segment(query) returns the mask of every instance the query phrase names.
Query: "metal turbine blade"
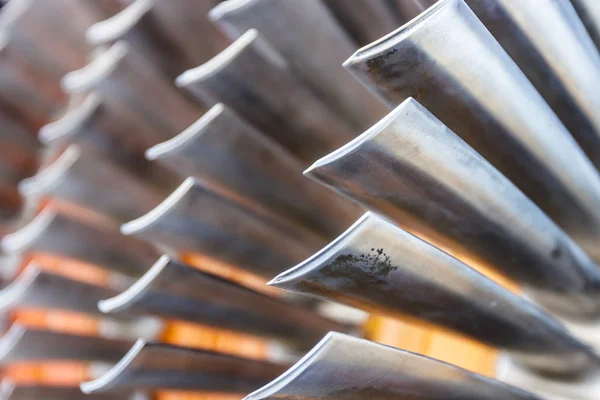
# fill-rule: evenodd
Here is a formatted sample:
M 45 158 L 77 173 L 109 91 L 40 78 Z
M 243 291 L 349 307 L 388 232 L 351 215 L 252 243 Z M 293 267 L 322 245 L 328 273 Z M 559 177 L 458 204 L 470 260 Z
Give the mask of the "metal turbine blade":
M 594 42 L 596 47 L 600 52 L 600 4 L 594 0 L 571 0 L 579 16 L 587 29 L 588 32 Z
M 534 395 L 494 380 L 427 357 L 334 332 L 331 332 L 304 357 L 282 375 L 269 384 L 245 397 L 244 400 L 275 399 L 314 400 L 322 399 L 341 400 L 359 400 L 366 399 L 391 400 L 408 399 L 431 400 L 445 399 L 462 400 L 541 400 Z
M 138 178 L 157 185 L 164 189 L 173 190 L 179 182 L 175 174 L 168 171 L 155 163 L 149 162 L 145 157 L 146 149 L 164 140 L 164 135 L 156 135 L 156 131 L 139 115 L 118 104 L 112 99 L 103 96 L 98 93 L 92 92 L 70 106 L 60 118 L 42 127 L 38 135 L 42 143 L 59 153 L 72 144 L 79 146 L 84 153 L 96 153 L 135 174 Z
M 50 120 L 66 103 L 66 96 L 60 89 L 58 78 L 43 64 L 37 63 L 35 59 L 29 56 L 26 51 L 0 29 L 0 102 L 13 118 L 18 118 L 31 128 L 36 129 Z
M 167 256 L 162 256 L 148 272 L 126 290 L 114 297 L 99 302 L 98 307 L 105 313 L 118 315 L 122 312 L 150 314 L 208 325 L 267 338 L 274 338 L 288 343 L 297 348 L 307 349 L 312 346 L 329 331 L 344 329 L 344 327 L 297 305 L 293 305 L 240 286 L 232 282 L 198 270 L 171 259 Z
M 436 3 L 437 0 L 391 0 L 395 10 L 402 24 L 403 24 L 417 16 L 424 11 L 429 7 Z M 398 28 L 402 25 L 400 24 L 396 27 Z
M 2 250 L 8 254 L 18 254 L 36 252 L 55 254 L 93 264 L 105 269 L 136 277 L 142 276 L 161 254 L 156 251 L 153 246 L 146 242 L 122 235 L 113 225 L 101 225 L 76 216 L 60 212 L 50 206 L 46 206 L 32 221 L 15 232 L 5 236 L 0 243 Z
M 156 160 L 184 176 L 196 177 L 219 184 L 241 196 L 266 207 L 284 217 L 327 237 L 336 236 L 353 222 L 359 214 L 360 208 L 345 199 L 330 192 L 302 176 L 303 165 L 286 150 L 242 119 L 234 112 L 222 104 L 217 104 L 194 124 L 171 140 L 159 144 L 147 150 L 146 155 L 151 160 Z
M 202 114 L 202 108 L 188 101 L 158 70 L 133 48 L 120 40 L 105 51 L 100 53 L 87 65 L 79 70 L 73 71 L 64 76 L 61 82 L 63 89 L 69 94 L 80 94 L 95 91 L 109 99 L 114 99 L 121 105 L 132 110 L 138 114 L 166 140 L 178 134 L 198 119 Z
M 260 34 L 257 30 L 251 29 L 211 60 L 194 69 L 186 71 L 176 79 L 176 85 L 184 88 L 206 105 L 210 107 L 221 101 L 234 110 L 243 118 L 281 144 L 305 162 L 311 162 L 325 151 L 334 149 L 343 143 L 356 136 L 356 132 L 314 95 L 306 85 L 296 77 L 286 61 Z
M 193 390 L 228 393 L 244 393 L 254 390 L 272 379 L 285 370 L 285 366 L 274 364 L 268 362 L 246 359 L 214 352 L 156 343 L 148 343 L 140 339 L 123 358 L 111 369 L 95 380 L 82 383 L 81 388 L 83 392 L 90 394 L 130 389 L 170 389 Z
M 135 397 L 129 394 L 97 394 L 91 395 L 83 393 L 78 386 L 71 387 L 67 386 L 62 386 L 38 384 L 26 384 L 13 382 L 5 378 L 0 384 L 0 399 L 5 400 L 37 400 L 41 399 L 48 400 L 138 400 L 145 399 L 144 397 Z
M 392 5 L 386 0 L 371 0 L 367 2 L 362 1 L 356 2 L 349 2 L 345 0 L 324 0 L 324 2 L 331 11 L 334 16 L 348 33 L 360 46 L 376 40 L 394 30 L 404 22 L 398 18 Z
M 374 211 L 380 212 L 408 230 L 443 248 L 457 249 L 492 267 L 527 286 L 529 292 L 543 305 L 570 318 L 594 318 L 600 314 L 600 269 L 571 239 L 505 177 L 416 101 L 409 98 L 375 126 L 346 146 L 318 161 L 307 170 L 306 174 L 355 199 Z
M 161 243 L 181 251 L 196 252 L 233 265 L 264 277 L 270 277 L 305 257 L 322 243 L 322 239 L 306 233 L 283 221 L 248 207 L 222 191 L 194 178 L 188 178 L 166 199 L 154 209 L 142 216 L 121 226 L 121 231 L 126 235 L 134 235 L 150 241 Z
M 87 55 L 92 51 L 92 47 L 87 44 L 84 38 L 85 30 L 101 17 L 85 6 L 83 2 L 76 0 L 55 0 L 51 1 L 41 0 L 12 0 L 3 7 L 0 16 L 0 29 L 5 34 L 21 49 L 36 52 L 42 65 L 55 71 L 57 77 L 71 70 L 79 68 L 86 64 Z M 66 19 L 65 15 L 77 15 L 77 18 Z
M 9 285 L 0 290 L 0 312 L 7 312 L 15 308 L 32 308 L 59 309 L 85 313 L 93 315 L 104 315 L 97 307 L 98 301 L 117 295 L 115 290 L 70 279 L 44 270 L 33 264 L 29 264 Z
M 230 41 L 208 18 L 208 13 L 220 0 L 205 0 L 200 2 L 193 0 L 180 0 L 175 3 L 169 0 L 154 0 L 152 8 L 153 18 L 167 36 L 181 48 L 192 65 L 199 65 L 207 61 L 229 45 Z M 138 0 L 126 0 L 126 4 L 133 4 Z
M 367 213 L 335 241 L 306 261 L 274 278 L 269 284 L 277 287 L 326 299 L 331 299 L 359 308 L 395 316 L 411 316 L 461 333 L 492 346 L 508 351 L 521 362 L 536 370 L 554 374 L 574 374 L 600 365 L 600 358 L 588 347 L 575 340 L 563 326 L 539 309 L 439 249 L 401 229 L 373 213 Z
M 497 168 L 550 216 L 593 257 L 600 259 L 597 243 L 600 233 L 600 175 L 563 125 L 526 77 L 480 21 L 462 0 L 441 0 L 437 4 L 385 39 L 360 50 L 345 62 L 345 66 L 364 82 L 379 92 L 392 104 L 398 104 L 411 95 Z
M 135 0 L 125 8 L 117 14 L 90 27 L 86 33 L 86 39 L 92 46 L 109 46 L 120 40 L 126 42 L 144 56 L 147 61 L 153 65 L 168 77 L 172 79 L 185 70 L 193 66 L 177 42 L 172 40 L 165 31 L 156 17 L 154 7 L 155 2 L 151 0 Z
M 163 200 L 165 193 L 147 182 L 142 181 L 128 171 L 105 159 L 101 155 L 90 153 L 84 154 L 77 145 L 71 145 L 64 151 L 60 157 L 51 164 L 41 170 L 37 175 L 22 181 L 19 185 L 19 189 L 24 197 L 41 198 L 53 197 L 69 201 L 108 216 L 118 221 L 123 222 L 136 218 L 154 208 Z M 103 194 L 97 193 L 100 187 Z
M 337 112 L 357 130 L 365 129 L 385 114 L 388 110 L 381 100 L 364 88 L 339 66 L 355 49 L 355 45 L 320 0 L 307 0 L 300 2 L 293 0 L 230 0 L 221 3 L 209 13 L 209 17 L 231 38 L 237 38 L 250 29 L 257 29 L 290 63 L 294 69 L 331 108 Z
M 36 362 L 69 360 L 74 361 L 100 361 L 114 363 L 121 359 L 127 352 L 132 345 L 132 341 L 126 340 L 110 339 L 94 336 L 82 336 L 47 330 L 26 327 L 14 323 L 9 330 L 0 339 L 0 365 L 5 365 L 17 362 Z
M 561 120 L 596 167 L 600 169 L 600 98 L 597 94 L 600 90 L 600 55 L 586 31 L 569 0 L 550 1 L 541 8 L 534 2 L 517 3 L 511 0 L 466 0 L 467 4 L 523 72 Z

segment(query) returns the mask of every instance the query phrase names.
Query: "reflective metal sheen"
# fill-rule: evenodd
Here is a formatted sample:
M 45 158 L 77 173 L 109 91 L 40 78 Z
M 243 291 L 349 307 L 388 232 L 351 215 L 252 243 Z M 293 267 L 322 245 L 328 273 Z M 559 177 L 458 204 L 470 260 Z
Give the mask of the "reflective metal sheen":
M 442 399 L 465 400 L 541 400 L 534 395 L 502 383 L 442 362 L 412 353 L 334 332 L 330 333 L 309 353 L 281 376 L 269 384 L 245 397 L 244 400 L 275 399 L 314 400 L 320 399 L 341 400 L 358 400 L 369 399 L 388 400 L 409 399 L 432 400 Z

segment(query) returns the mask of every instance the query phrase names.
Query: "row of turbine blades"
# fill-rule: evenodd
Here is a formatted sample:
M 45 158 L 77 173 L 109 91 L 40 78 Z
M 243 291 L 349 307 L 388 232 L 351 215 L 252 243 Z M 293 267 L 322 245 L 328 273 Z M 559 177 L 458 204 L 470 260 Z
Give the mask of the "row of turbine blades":
M 600 251 L 595 247 L 600 234 L 600 8 L 594 0 L 546 0 L 541 3 L 506 0 L 227 0 L 11 0 L 0 11 L 0 169 L 1 269 L 0 312 L 10 324 L 0 341 L 1 399 L 127 398 L 186 399 L 256 399 L 597 399 L 600 389 L 600 362 L 597 320 L 600 314 Z M 359 309 L 421 326 L 428 338 L 451 331 L 486 346 L 491 372 L 442 363 L 433 350 L 421 355 L 357 338 L 369 334 Z M 445 360 L 460 366 L 468 354 L 455 354 Z

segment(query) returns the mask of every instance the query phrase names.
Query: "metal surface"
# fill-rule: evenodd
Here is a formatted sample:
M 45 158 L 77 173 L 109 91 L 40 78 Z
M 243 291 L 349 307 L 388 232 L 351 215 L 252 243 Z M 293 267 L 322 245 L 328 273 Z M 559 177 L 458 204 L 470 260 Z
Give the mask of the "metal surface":
M 127 352 L 132 345 L 132 341 L 126 340 L 108 339 L 95 336 L 82 336 L 53 331 L 27 327 L 14 323 L 9 330 L 0 339 L 0 366 L 18 362 L 36 362 L 70 360 L 75 361 L 101 361 L 114 363 L 121 359 Z
M 318 298 L 335 300 L 355 307 L 393 316 L 411 316 L 461 333 L 487 344 L 507 351 L 521 362 L 536 370 L 554 374 L 576 374 L 600 366 L 600 359 L 590 348 L 574 339 L 563 326 L 539 309 L 432 245 L 412 235 L 373 213 L 367 213 L 335 241 L 306 261 L 274 278 L 269 284 L 284 289 L 311 295 Z
M 16 187 L 0 178 L 0 223 L 4 223 L 8 221 L 13 221 L 17 219 L 23 207 L 23 200 Z M 0 237 L 3 233 L 4 227 L 0 225 Z
M 366 129 L 389 110 L 379 99 L 363 87 L 339 66 L 357 48 L 320 0 L 305 0 L 300 2 L 296 0 L 230 0 L 221 3 L 209 13 L 209 17 L 231 38 L 238 38 L 248 30 L 255 28 L 288 60 L 295 70 L 329 106 L 354 126 L 357 134 L 359 130 Z
M 524 73 L 561 120 L 596 167 L 600 169 L 600 77 L 600 56 L 569 0 L 560 0 L 546 1 L 542 4 L 535 2 L 516 2 L 512 0 L 465 0 L 468 5 Z
M 66 102 L 66 96 L 60 89 L 58 77 L 50 71 L 46 65 L 38 62 L 32 57 L 18 43 L 0 30 L 0 102 L 3 108 L 14 118 L 19 119 L 32 129 L 36 129 L 47 122 L 57 113 Z
M 312 161 L 327 151 L 335 148 L 356 136 L 354 130 L 328 108 L 304 83 L 297 79 L 282 56 L 253 28 L 243 35 L 230 46 L 208 62 L 184 73 L 176 79 L 177 86 L 185 88 L 205 105 L 211 107 L 219 102 L 223 102 L 250 123 L 278 142 L 306 162 Z
M 437 0 L 391 0 L 391 2 L 399 19 L 403 24 L 415 17 L 424 11 L 429 7 L 436 3 Z M 398 24 L 397 28 L 401 27 Z
M 35 52 L 41 65 L 54 71 L 57 77 L 71 70 L 82 67 L 86 62 L 87 55 L 92 49 L 85 41 L 84 34 L 86 29 L 99 19 L 100 17 L 82 1 L 76 0 L 12 0 L 0 11 L 0 28 L 16 46 L 23 50 Z
M 34 132 L 17 119 L 11 112 L 3 108 L 0 111 L 0 181 L 12 184 L 16 184 L 20 180 L 34 174 L 37 168 L 37 159 L 36 157 L 39 145 Z
M 154 17 L 165 32 L 170 37 L 182 48 L 193 66 L 200 65 L 224 49 L 230 42 L 225 36 L 208 18 L 208 13 L 220 0 L 205 0 L 201 1 L 191 0 L 180 0 L 176 2 L 169 0 L 153 0 L 153 7 Z M 128 4 L 138 0 L 127 0 Z
M 93 92 L 73 102 L 60 118 L 42 127 L 39 132 L 39 138 L 42 143 L 58 152 L 62 151 L 72 144 L 78 145 L 84 153 L 97 153 L 131 172 L 144 181 L 151 182 L 165 189 L 172 190 L 180 183 L 175 174 L 171 173 L 156 163 L 149 162 L 145 157 L 146 149 L 164 140 L 164 135 L 157 135 L 155 130 L 139 115 L 98 93 Z
M 58 211 L 50 206 L 45 206 L 33 220 L 19 230 L 4 237 L 0 243 L 2 250 L 9 254 L 30 253 L 40 252 L 58 255 L 97 265 L 99 267 L 131 276 L 138 277 L 145 273 L 160 255 L 150 244 L 132 237 L 127 237 L 121 234 L 116 227 L 94 223 L 78 216 Z
M 217 104 L 193 125 L 172 139 L 148 149 L 147 157 L 169 167 L 183 176 L 193 176 L 221 185 L 247 199 L 260 204 L 279 215 L 329 238 L 337 235 L 351 224 L 359 216 L 360 208 L 345 199 L 330 192 L 302 176 L 303 165 L 286 150 L 239 117 L 232 110 L 221 104 Z
M 117 295 L 115 290 L 75 280 L 43 270 L 34 264 L 29 264 L 9 285 L 0 290 L 0 312 L 8 312 L 15 308 L 30 308 L 59 309 L 85 313 L 93 315 L 103 315 L 97 305 L 98 301 Z
M 88 93 L 93 90 L 138 114 L 151 126 L 156 130 L 156 134 L 166 140 L 176 135 L 188 127 L 202 115 L 202 108 L 190 102 L 147 60 L 132 47 L 125 42 L 120 41 L 98 55 L 86 66 L 76 71 L 72 71 L 63 78 L 61 82 L 63 88 L 67 93 L 74 94 Z
M 135 0 L 119 13 L 90 27 L 86 33 L 86 40 L 94 46 L 106 46 L 111 45 L 120 40 L 124 41 L 141 54 L 153 65 L 168 77 L 172 79 L 185 70 L 190 68 L 194 65 L 189 61 L 177 42 L 171 39 L 157 19 L 153 0 Z
M 594 0 L 571 0 L 572 3 L 585 26 L 590 36 L 594 42 L 598 50 L 600 51 L 600 4 Z
M 406 100 L 384 119 L 351 143 L 318 161 L 304 173 L 353 198 L 441 248 L 459 249 L 464 253 L 502 272 L 528 288 L 530 294 L 547 307 L 568 317 L 597 317 L 600 312 L 600 269 L 564 232 L 497 170 L 416 101 L 411 98 Z
M 331 11 L 334 16 L 353 39 L 361 46 L 378 39 L 399 27 L 404 22 L 398 19 L 394 8 L 388 0 L 353 1 L 341 0 L 324 0 L 324 2 Z
M 82 383 L 80 388 L 86 393 L 96 393 L 130 389 L 174 389 L 197 390 L 211 392 L 234 393 L 246 393 L 257 388 L 271 380 L 284 371 L 286 367 L 266 362 L 245 359 L 214 352 L 154 343 L 149 343 L 139 340 L 123 358 L 110 370 L 95 380 Z
M 49 400 L 134 400 L 133 396 L 126 394 L 93 394 L 95 395 L 84 394 L 78 386 L 58 386 L 54 385 L 14 383 L 4 378 L 0 386 L 0 399 L 5 400 L 41 400 L 39 399 Z
M 334 332 L 327 335 L 315 348 L 280 377 L 269 384 L 245 397 L 244 400 L 277 399 L 314 400 L 318 399 L 349 400 L 376 399 L 380 400 L 403 399 L 436 400 L 444 399 L 463 400 L 540 400 L 536 396 L 494 380 L 427 357 Z
M 299 261 L 320 246 L 323 240 L 318 240 L 284 221 L 247 207 L 241 202 L 223 191 L 194 178 L 188 178 L 172 194 L 153 210 L 139 218 L 122 225 L 120 230 L 126 235 L 135 235 L 144 239 L 160 243 L 181 251 L 196 252 L 233 265 L 264 277 L 270 277 Z
M 97 306 L 104 312 L 118 315 L 122 312 L 129 312 L 135 314 L 149 314 L 203 324 L 263 337 L 272 338 L 288 343 L 297 348 L 308 349 L 320 340 L 328 331 L 344 329 L 342 325 L 330 321 L 300 306 L 290 304 L 243 287 L 235 283 L 198 270 L 171 259 L 167 256 L 162 256 L 148 272 L 126 290 L 115 297 L 101 301 Z
M 97 15 L 102 17 L 107 18 L 121 11 L 125 7 L 122 0 L 80 0 L 89 8 L 93 10 Z
M 124 222 L 140 216 L 154 208 L 163 200 L 166 193 L 147 182 L 139 180 L 136 176 L 105 159 L 99 154 L 83 153 L 77 145 L 71 145 L 51 164 L 42 169 L 37 175 L 22 181 L 19 185 L 19 189 L 24 197 L 37 198 L 53 197 L 69 201 L 108 216 L 120 222 Z M 98 189 L 101 188 L 101 195 L 99 195 Z
M 363 81 L 380 92 L 392 104 L 396 104 L 411 96 L 416 99 L 504 174 L 596 259 L 600 259 L 597 243 L 600 233 L 600 175 L 543 99 L 508 55 L 462 0 L 442 0 L 392 35 L 355 53 L 344 65 L 351 70 Z

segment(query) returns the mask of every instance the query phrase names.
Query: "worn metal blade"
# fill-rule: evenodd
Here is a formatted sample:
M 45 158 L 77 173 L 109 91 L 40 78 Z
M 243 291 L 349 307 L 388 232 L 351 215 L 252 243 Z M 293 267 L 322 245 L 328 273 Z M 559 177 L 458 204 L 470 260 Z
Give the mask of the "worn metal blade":
M 32 328 L 17 324 L 13 324 L 9 330 L 0 339 L 0 365 L 18 362 L 30 362 L 63 361 L 67 360 L 76 361 L 98 361 L 114 363 L 121 359 L 126 354 L 133 342 L 129 340 L 109 339 L 96 336 L 82 336 L 47 330 Z
M 15 232 L 5 236 L 0 243 L 4 251 L 9 254 L 44 252 L 78 260 L 96 265 L 102 268 L 131 276 L 138 277 L 145 273 L 161 254 L 149 243 L 122 235 L 117 228 L 107 224 L 94 223 L 90 221 L 57 209 L 51 206 L 46 206 L 32 221 Z
M 411 96 L 415 98 L 503 173 L 595 258 L 599 258 L 597 242 L 600 232 L 600 175 L 563 125 L 526 77 L 481 22 L 462 0 L 442 0 L 386 39 L 361 49 L 346 61 L 345 66 L 364 82 L 385 97 L 390 104 L 397 104 Z M 443 40 L 436 39 L 443 34 Z
M 295 70 L 329 106 L 353 126 L 357 130 L 365 129 L 385 114 L 388 110 L 381 100 L 362 87 L 340 68 L 341 63 L 355 50 L 355 45 L 346 33 L 339 25 L 320 0 L 308 0 L 300 2 L 293 0 L 229 0 L 221 3 L 209 13 L 209 17 L 232 39 L 240 37 L 249 29 L 256 29 L 288 60 Z
M 360 208 L 341 197 L 331 193 L 302 176 L 303 165 L 286 150 L 245 121 L 225 105 L 217 104 L 195 123 L 177 136 L 170 140 L 159 144 L 147 150 L 146 155 L 151 160 L 155 160 L 184 176 L 192 176 L 216 183 L 251 201 L 261 204 L 280 215 L 299 225 L 303 225 L 319 234 L 330 238 L 338 234 L 352 223 L 360 213 Z
M 157 135 L 161 135 L 166 140 L 178 134 L 198 119 L 202 114 L 202 108 L 188 100 L 147 60 L 133 48 L 125 42 L 119 41 L 98 55 L 87 65 L 79 70 L 73 71 L 64 76 L 61 82 L 63 89 L 69 94 L 84 94 L 93 90 L 108 98 L 113 99 L 123 106 L 128 108 L 139 114 L 146 122 L 155 128 Z
M 138 217 L 154 208 L 163 200 L 166 191 L 160 190 L 156 186 L 140 180 L 133 174 L 106 159 L 99 154 L 85 153 L 76 145 L 71 145 L 51 164 L 40 170 L 37 175 L 22 181 L 19 185 L 19 190 L 24 197 L 41 199 L 50 197 L 65 200 L 110 217 L 121 223 Z M 101 195 L 97 192 L 99 188 L 103 189 Z
M 366 398 L 379 400 L 404 399 L 436 400 L 440 399 L 473 400 L 541 400 L 537 397 L 521 390 L 442 362 L 412 353 L 334 332 L 330 333 L 303 358 L 282 375 L 271 383 L 245 397 L 244 400 L 277 399 L 314 400 L 318 399 L 345 400 L 361 400 Z
M 599 285 L 600 281 L 600 269 L 571 239 L 505 177 L 415 100 L 409 98 L 370 130 L 343 148 L 320 160 L 307 170 L 306 174 L 361 202 L 373 210 L 382 213 L 410 231 L 443 248 L 459 250 L 458 255 L 474 256 L 474 262 L 481 261 L 528 287 L 529 293 L 545 306 L 568 317 L 591 318 L 597 316 L 600 311 Z
M 155 343 L 148 343 L 140 339 L 123 358 L 111 369 L 95 380 L 82 383 L 80 388 L 86 393 L 98 393 L 132 389 L 171 389 L 194 390 L 228 393 L 244 393 L 254 390 L 274 378 L 287 368 L 284 366 L 263 361 L 251 360 L 209 351 Z
M 181 251 L 196 252 L 233 265 L 264 277 L 270 277 L 308 255 L 312 249 L 318 248 L 322 240 L 281 220 L 276 220 L 271 215 L 256 212 L 223 191 L 194 178 L 188 178 L 172 194 L 153 210 L 135 220 L 122 224 L 121 231 L 126 235 L 133 235 L 151 241 L 161 243 Z
M 305 162 L 311 162 L 326 150 L 332 150 L 341 144 L 356 136 L 355 131 L 325 105 L 303 82 L 296 78 L 286 61 L 257 31 L 253 29 L 248 31 L 227 48 L 205 64 L 185 72 L 176 79 L 176 84 L 186 89 L 206 106 L 213 107 L 217 102 L 222 102 L 237 112 L 240 116 L 277 141 Z
M 461 333 L 488 344 L 508 351 L 526 365 L 546 373 L 561 374 L 580 373 L 591 367 L 600 366 L 600 358 L 589 348 L 571 337 L 565 328 L 544 312 L 439 249 L 412 235 L 373 213 L 367 213 L 335 241 L 306 261 L 274 278 L 269 284 L 277 287 L 326 299 L 331 299 L 360 308 L 396 316 L 408 315 Z
M 274 338 L 305 350 L 312 346 L 329 331 L 344 329 L 342 325 L 322 317 L 300 306 L 291 304 L 238 285 L 232 282 L 198 270 L 172 259 L 167 256 L 162 256 L 149 271 L 125 291 L 111 298 L 98 302 L 99 309 L 111 315 L 118 315 L 123 312 L 154 315 L 208 325 L 267 338 Z
M 30 263 L 25 268 L 9 285 L 0 290 L 0 312 L 7 312 L 15 308 L 33 308 L 56 309 L 80 312 L 92 315 L 103 315 L 97 305 L 99 301 L 118 294 L 115 290 L 75 280 L 43 270 L 34 264 Z

